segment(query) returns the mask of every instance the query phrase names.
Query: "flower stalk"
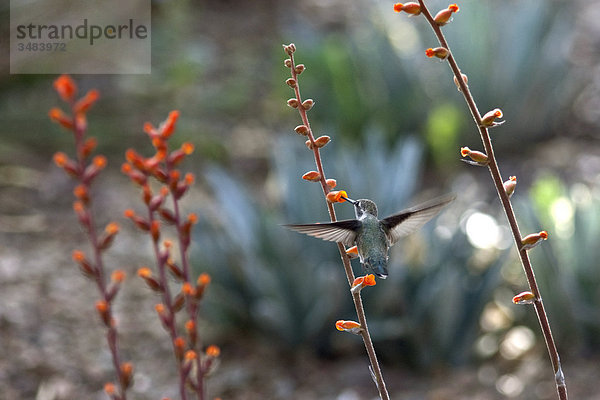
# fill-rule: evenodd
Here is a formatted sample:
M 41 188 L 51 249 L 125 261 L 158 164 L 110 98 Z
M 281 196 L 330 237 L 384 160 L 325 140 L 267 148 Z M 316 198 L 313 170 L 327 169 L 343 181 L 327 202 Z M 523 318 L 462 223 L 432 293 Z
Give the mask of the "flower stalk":
M 458 11 L 458 7 L 454 5 L 449 6 L 447 10 L 443 10 L 434 17 L 432 15 L 425 4 L 424 0 L 418 0 L 420 12 L 426 19 L 435 33 L 441 47 L 448 50 L 446 59 L 454 75 L 454 81 L 463 95 L 475 123 L 478 128 L 487 158 L 486 163 L 509 224 L 524 272 L 527 278 L 531 294 L 535 300 L 531 302 L 535 309 L 552 365 L 555 378 L 557 393 L 560 400 L 567 400 L 567 390 L 559 356 L 535 276 L 528 254 L 528 246 L 523 240 L 510 200 L 511 191 L 506 189 L 496 159 L 489 133 L 489 128 L 502 124 L 494 120 L 502 117 L 502 113 L 498 108 L 487 113 L 482 117 L 471 93 L 442 31 L 442 26 L 450 21 L 449 14 Z M 443 18 L 439 16 L 443 13 Z
M 297 47 L 293 44 L 284 45 L 284 50 L 289 57 L 283 64 L 290 69 L 291 77 L 286 82 L 294 91 L 294 97 L 286 101 L 289 106 L 298 110 L 303 124 L 296 128 L 296 132 L 307 137 L 306 145 L 313 153 L 317 174 L 313 174 L 315 181 L 320 182 L 331 222 L 337 221 L 334 204 L 347 195 L 342 191 L 331 192 L 335 184 L 331 179 L 327 179 L 323 167 L 320 153 L 320 149 L 330 141 L 329 136 L 322 136 L 316 139 L 314 135 L 306 112 L 313 107 L 314 103 L 313 99 L 302 100 L 298 79 L 299 75 L 306 69 L 303 64 L 296 65 L 294 56 Z M 361 329 L 355 329 L 356 333 L 362 337 L 371 366 L 372 375 L 382 400 L 390 399 L 370 335 L 359 289 L 351 292 L 358 319 L 357 326 Z M 349 287 L 352 288 L 355 278 L 351 265 L 350 260 L 342 243 L 337 243 L 337 245 L 346 275 Z

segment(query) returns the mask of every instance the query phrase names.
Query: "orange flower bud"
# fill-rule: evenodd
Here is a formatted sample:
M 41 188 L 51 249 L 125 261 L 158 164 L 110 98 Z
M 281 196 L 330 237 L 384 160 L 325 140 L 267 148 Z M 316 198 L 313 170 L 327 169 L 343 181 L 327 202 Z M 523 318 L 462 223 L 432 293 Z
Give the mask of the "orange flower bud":
M 101 319 L 104 323 L 106 326 L 110 326 L 110 304 L 103 300 L 98 300 L 95 304 L 96 309 L 99 314 Z
M 187 296 L 194 296 L 195 292 L 194 288 L 192 286 L 189 282 L 185 282 L 182 286 L 182 293 Z
M 326 134 L 315 139 L 314 144 L 317 148 L 321 148 L 331 141 L 331 138 L 328 136 Z
M 514 296 L 512 300 L 514 304 L 523 305 L 529 304 L 533 304 L 534 303 L 536 299 L 533 293 L 529 291 L 524 291 L 524 292 L 518 294 L 518 295 Z
M 211 283 L 211 278 L 209 274 L 205 273 L 201 273 L 198 278 L 197 281 L 197 285 L 200 286 L 206 286 Z
M 155 311 L 160 315 L 164 315 L 165 311 L 165 306 L 161 303 L 159 303 L 155 305 Z
M 152 277 L 152 271 L 150 268 L 146 267 L 140 267 L 137 272 L 137 275 L 142 278 L 148 278 Z
M 63 152 L 56 152 L 53 157 L 53 160 L 56 165 L 61 168 L 65 166 L 69 160 L 67 155 Z
M 449 50 L 443 47 L 437 47 L 435 48 L 428 48 L 425 53 L 426 53 L 426 56 L 430 58 L 435 56 L 436 57 L 443 60 L 447 58 L 449 54 Z
M 291 99 L 287 100 L 287 105 L 290 107 L 295 109 L 298 108 L 299 104 L 298 100 L 295 98 L 289 98 Z
M 86 186 L 82 184 L 78 185 L 73 189 L 73 193 L 75 197 L 84 203 L 84 204 L 88 202 L 89 198 L 89 195 L 88 190 Z
M 120 379 L 122 383 L 124 388 L 125 388 L 129 387 L 132 381 L 134 367 L 133 369 L 133 364 L 129 362 L 125 362 L 120 365 Z
M 487 155 L 481 152 L 472 150 L 468 147 L 462 147 L 461 149 L 461 153 L 462 157 L 467 157 L 467 156 L 472 159 L 475 165 L 479 165 L 483 166 L 487 165 L 488 161 L 489 161 Z
M 545 231 L 541 231 L 537 233 L 530 234 L 522 238 L 522 245 L 521 250 L 527 250 L 531 249 L 539 244 L 539 243 L 548 238 L 548 233 Z
M 192 173 L 186 173 L 185 177 L 184 175 L 184 180 L 187 185 L 192 185 L 195 181 L 195 175 Z
M 197 355 L 195 351 L 193 350 L 189 350 L 185 352 L 184 359 L 189 362 L 195 360 L 197 357 Z
M 316 182 L 320 181 L 321 177 L 321 175 L 316 171 L 309 171 L 302 176 L 302 179 L 309 181 Z
M 294 129 L 296 133 L 297 133 L 304 136 L 308 135 L 309 130 L 307 126 L 305 125 L 299 125 Z
M 344 331 L 355 334 L 359 334 L 362 330 L 362 328 L 360 324 L 354 321 L 341 320 L 337 320 L 339 321 L 336 321 L 336 329 L 340 331 Z
M 180 337 L 176 337 L 173 341 L 173 345 L 175 354 L 178 359 L 181 359 L 183 356 L 185 348 L 185 342 L 184 338 Z
M 503 183 L 504 189 L 509 198 L 512 196 L 515 190 L 517 182 L 517 180 L 516 176 L 510 176 L 508 180 Z
M 336 187 L 337 185 L 337 181 L 334 179 L 327 179 L 326 182 L 327 186 L 332 189 Z
M 74 128 L 74 124 L 73 119 L 68 116 L 61 110 L 57 108 L 52 108 L 51 110 L 50 108 L 48 115 L 51 120 L 57 123 L 58 123 L 67 129 L 72 129 Z
M 174 110 L 169 113 L 169 115 L 159 129 L 161 130 L 161 136 L 163 139 L 167 139 L 171 136 L 174 131 L 176 122 L 179 117 L 179 111 L 175 110 Z
M 126 273 L 122 270 L 116 270 L 112 272 L 111 277 L 111 281 L 117 283 L 121 283 L 125 280 L 126 276 Z
M 77 87 L 75 83 L 72 78 L 68 75 L 62 75 L 56 79 L 53 83 L 55 89 L 59 95 L 64 101 L 68 102 L 72 101 L 77 91 Z
M 159 240 L 160 236 L 160 221 L 158 220 L 153 220 L 151 223 L 150 228 L 150 232 L 152 237 L 155 242 Z
M 494 121 L 498 118 L 502 118 L 504 116 L 503 115 L 502 111 L 498 108 L 495 109 L 488 112 L 482 117 L 481 124 L 482 127 L 490 127 L 499 125 L 504 122 L 496 122 Z
M 459 8 L 457 4 L 450 4 L 447 9 L 442 10 L 438 12 L 434 18 L 434 22 L 435 21 L 437 25 L 442 26 L 448 23 L 453 13 L 459 12 Z
M 196 326 L 195 322 L 192 320 L 187 320 L 185 324 L 185 328 L 186 332 L 191 333 L 191 332 L 195 332 Z
M 82 113 L 86 113 L 97 100 L 99 97 L 99 91 L 94 89 L 86 93 L 86 95 L 77 101 L 74 106 L 74 112 L 77 114 Z
M 412 15 L 419 15 L 421 12 L 421 8 L 419 4 L 420 3 L 412 2 L 411 2 L 403 4 L 404 3 L 398 3 L 394 4 L 394 11 L 399 13 L 401 12 L 405 12 Z
M 119 224 L 115 222 L 112 222 L 108 224 L 105 229 L 105 232 L 110 235 L 113 235 L 119 232 L 120 228 Z
M 354 258 L 358 257 L 358 251 L 357 246 L 353 246 L 345 250 L 345 251 L 349 258 Z
M 116 393 L 116 386 L 111 382 L 106 382 L 104 386 L 104 390 L 107 395 L 112 398 Z
M 219 347 L 215 345 L 211 345 L 207 347 L 206 351 L 206 355 L 211 358 L 215 358 L 219 357 L 220 353 L 221 352 Z

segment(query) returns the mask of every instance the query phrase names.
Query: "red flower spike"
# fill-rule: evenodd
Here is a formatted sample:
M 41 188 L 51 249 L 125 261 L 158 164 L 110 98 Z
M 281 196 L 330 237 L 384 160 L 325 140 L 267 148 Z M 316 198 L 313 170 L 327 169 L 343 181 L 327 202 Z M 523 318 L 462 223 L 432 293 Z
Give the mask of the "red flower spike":
M 316 171 L 309 171 L 302 176 L 302 179 L 313 182 L 317 182 L 320 181 L 321 177 L 321 175 Z
M 503 183 L 503 186 L 505 191 L 509 198 L 512 196 L 515 190 L 517 182 L 517 180 L 516 176 L 510 176 L 508 180 Z
M 74 98 L 77 91 L 77 87 L 75 83 L 72 78 L 68 75 L 62 75 L 56 79 L 53 83 L 54 88 L 62 99 L 67 102 L 71 102 Z
M 74 128 L 74 124 L 73 119 L 68 116 L 61 110 L 57 108 L 53 108 L 49 110 L 48 115 L 50 119 L 54 122 L 58 123 L 67 129 L 71 130 Z
M 344 331 L 359 335 L 362 330 L 362 328 L 360 324 L 354 321 L 340 320 L 336 321 L 336 329 L 340 331 Z
M 430 48 L 426 50 L 426 56 L 430 58 L 432 57 L 436 57 L 442 60 L 446 59 L 448 56 L 449 52 L 446 48 L 442 47 L 437 47 L 435 48 Z
M 545 231 L 539 231 L 541 232 L 531 234 L 526 236 L 522 239 L 522 245 L 521 250 L 529 250 L 533 248 L 543 241 L 547 239 L 549 234 Z
M 91 107 L 98 99 L 100 94 L 98 90 L 93 89 L 86 93 L 86 95 L 77 101 L 74 106 L 74 112 L 77 114 L 82 113 L 86 113 Z
M 411 2 L 403 4 L 404 3 L 398 3 L 394 4 L 394 11 L 399 13 L 402 12 L 406 12 L 407 14 L 414 15 L 419 15 L 421 12 L 421 8 L 419 4 L 420 3 L 412 2 Z
M 523 305 L 532 304 L 534 303 L 536 299 L 533 293 L 529 291 L 524 291 L 524 292 L 517 294 L 519 295 L 514 296 L 512 300 L 514 304 Z

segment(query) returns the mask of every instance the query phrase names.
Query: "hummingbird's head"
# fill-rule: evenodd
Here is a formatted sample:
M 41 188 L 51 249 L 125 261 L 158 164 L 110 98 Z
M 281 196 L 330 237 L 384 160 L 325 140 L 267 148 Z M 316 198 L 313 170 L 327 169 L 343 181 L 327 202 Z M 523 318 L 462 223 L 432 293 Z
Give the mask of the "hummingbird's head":
M 370 214 L 377 217 L 378 213 L 377 207 L 375 203 L 368 199 L 360 199 L 355 201 L 354 205 L 355 209 L 355 212 L 357 219 L 361 219 L 365 214 Z

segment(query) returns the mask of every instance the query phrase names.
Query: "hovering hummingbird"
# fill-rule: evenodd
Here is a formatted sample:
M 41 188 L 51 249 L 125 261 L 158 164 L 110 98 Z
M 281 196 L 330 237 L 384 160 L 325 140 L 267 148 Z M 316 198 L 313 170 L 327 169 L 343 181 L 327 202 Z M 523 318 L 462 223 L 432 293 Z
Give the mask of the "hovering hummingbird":
M 360 261 L 366 271 L 371 271 L 380 278 L 385 279 L 388 275 L 387 265 L 389 248 L 401 238 L 410 234 L 422 227 L 428 221 L 440 212 L 442 208 L 454 200 L 455 195 L 448 195 L 399 212 L 379 221 L 376 203 L 368 199 L 351 200 L 345 197 L 343 198 L 354 205 L 356 219 L 339 221 L 328 223 L 304 224 L 291 224 L 285 226 L 295 231 L 325 240 L 342 243 L 347 246 L 357 246 Z

